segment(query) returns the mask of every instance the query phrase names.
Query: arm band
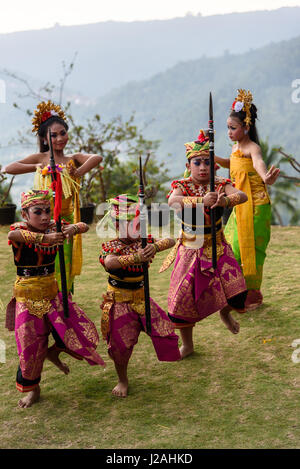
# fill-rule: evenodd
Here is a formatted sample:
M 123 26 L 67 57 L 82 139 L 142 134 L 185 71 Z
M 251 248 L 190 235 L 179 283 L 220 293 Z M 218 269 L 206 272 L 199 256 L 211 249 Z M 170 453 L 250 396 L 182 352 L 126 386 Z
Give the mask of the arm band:
M 229 195 L 224 198 L 229 200 L 227 207 L 233 207 L 241 203 L 241 194 L 238 192 L 234 193 Z M 227 203 L 227 200 L 226 201 Z
M 201 204 L 203 203 L 203 197 L 198 197 L 194 196 L 196 197 L 185 197 L 182 199 L 183 205 L 188 205 L 188 206 L 192 205 Z
M 42 243 L 44 237 L 44 233 L 33 232 L 29 232 L 31 231 L 21 229 L 20 231 L 25 243 L 34 244 L 38 244 Z
M 122 266 L 124 266 L 136 264 L 141 264 L 142 262 L 139 254 L 135 253 L 133 254 L 121 256 L 118 257 L 118 260 Z
M 167 249 L 171 247 L 170 244 L 169 240 L 167 237 L 166 239 L 162 239 L 155 242 L 154 245 L 156 252 L 159 252 Z

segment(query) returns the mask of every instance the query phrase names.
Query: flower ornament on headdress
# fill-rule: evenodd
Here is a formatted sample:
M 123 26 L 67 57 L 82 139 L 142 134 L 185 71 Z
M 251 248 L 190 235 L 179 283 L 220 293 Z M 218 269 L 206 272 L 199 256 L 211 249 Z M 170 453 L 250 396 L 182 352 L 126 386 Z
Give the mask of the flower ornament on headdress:
M 246 113 L 246 117 L 244 120 L 245 124 L 250 126 L 251 124 L 251 113 L 250 111 L 253 98 L 252 94 L 249 90 L 247 91 L 243 89 L 239 89 L 238 91 L 238 95 L 232 105 L 232 110 L 236 112 L 244 111 Z
M 67 120 L 66 119 L 64 112 L 59 105 L 55 105 L 54 103 L 49 100 L 46 104 L 46 102 L 42 102 L 38 104 L 37 108 L 34 112 L 34 116 L 32 120 L 33 127 L 32 132 L 38 133 L 38 131 L 42 123 L 43 123 L 53 116 L 57 116 L 63 120 Z

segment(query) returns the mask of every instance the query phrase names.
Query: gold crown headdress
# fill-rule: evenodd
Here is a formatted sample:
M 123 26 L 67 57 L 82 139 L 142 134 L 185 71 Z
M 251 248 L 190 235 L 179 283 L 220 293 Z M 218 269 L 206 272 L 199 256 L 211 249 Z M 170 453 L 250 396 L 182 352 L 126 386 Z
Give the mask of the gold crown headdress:
M 238 91 L 238 95 L 232 105 L 232 110 L 236 112 L 238 112 L 242 111 L 246 112 L 246 117 L 244 120 L 245 124 L 250 126 L 251 124 L 251 114 L 250 110 L 253 98 L 252 94 L 248 89 L 247 93 L 245 89 L 239 89 Z
M 46 104 L 46 102 L 42 102 L 38 104 L 37 108 L 34 112 L 34 116 L 32 120 L 33 127 L 32 132 L 33 132 L 37 133 L 41 124 L 50 118 L 54 116 L 58 116 L 60 118 L 64 120 L 66 120 L 66 118 L 64 112 L 59 105 L 55 105 L 54 103 L 49 100 Z

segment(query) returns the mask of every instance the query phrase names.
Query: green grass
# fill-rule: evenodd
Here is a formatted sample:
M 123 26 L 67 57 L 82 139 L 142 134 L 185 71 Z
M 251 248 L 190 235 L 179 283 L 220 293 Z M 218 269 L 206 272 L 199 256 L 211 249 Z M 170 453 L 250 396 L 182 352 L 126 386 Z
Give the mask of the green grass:
M 42 393 L 40 402 L 29 409 L 20 409 L 17 405 L 20 394 L 15 388 L 15 377 L 18 361 L 14 336 L 4 328 L 4 306 L 10 299 L 15 272 L 6 236 L 7 228 L 0 227 L 1 320 L 0 339 L 6 343 L 6 364 L 0 364 L 1 385 L 0 416 L 1 448 L 148 448 L 152 449 L 233 448 L 299 448 L 300 431 L 299 416 L 300 364 L 293 363 L 291 356 L 294 350 L 291 345 L 294 339 L 300 338 L 300 302 L 299 283 L 300 263 L 299 228 L 273 228 L 265 266 L 263 289 L 264 305 L 254 312 L 235 316 L 240 322 L 242 331 L 236 336 L 230 334 L 216 313 L 198 324 L 194 330 L 195 354 L 180 362 L 172 363 L 158 362 L 150 340 L 145 334 L 141 334 L 129 365 L 130 394 L 125 400 L 111 396 L 111 390 L 117 382 L 113 363 L 107 356 L 106 345 L 101 338 L 98 350 L 107 363 L 106 370 L 64 356 L 63 360 L 70 366 L 71 373 L 66 377 L 49 362 L 45 363 L 41 385 Z M 99 243 L 93 225 L 84 238 L 84 262 L 82 274 L 76 281 L 74 298 L 100 329 L 100 304 L 106 285 L 106 276 L 98 261 Z M 150 268 L 151 296 L 166 309 L 170 270 L 158 275 L 158 269 L 166 253 L 159 253 Z

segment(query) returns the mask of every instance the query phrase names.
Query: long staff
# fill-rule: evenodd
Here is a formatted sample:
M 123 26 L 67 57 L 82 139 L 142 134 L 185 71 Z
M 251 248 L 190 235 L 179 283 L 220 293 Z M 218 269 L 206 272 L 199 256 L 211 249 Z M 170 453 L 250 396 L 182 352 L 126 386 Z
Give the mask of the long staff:
M 144 201 L 145 197 L 144 188 L 143 174 L 142 167 L 142 160 L 140 155 L 139 158 L 139 171 L 140 179 L 139 192 L 140 218 L 140 224 L 141 236 L 142 248 L 145 248 L 147 245 L 147 220 L 146 209 Z M 148 266 L 148 262 L 144 262 L 143 265 L 144 285 L 145 303 L 146 330 L 147 334 L 151 334 L 151 311 L 150 302 L 149 283 Z
M 61 200 L 55 200 L 62 195 L 57 194 L 57 187 L 60 179 L 60 175 L 57 171 L 55 163 L 53 148 L 52 143 L 52 138 L 51 131 L 49 128 L 49 141 L 50 157 L 50 161 L 52 184 L 53 195 L 54 211 L 54 219 L 56 223 L 56 228 L 57 232 L 62 232 L 61 223 L 60 210 L 54 210 L 60 202 L 61 205 Z M 61 281 L 63 303 L 64 315 L 67 319 L 69 317 L 68 296 L 67 287 L 64 252 L 64 249 L 63 245 L 59 245 L 58 250 L 59 254 L 59 258 Z
M 210 91 L 209 100 L 209 120 L 208 124 L 209 142 L 209 147 L 210 169 L 210 191 L 215 193 L 215 174 L 214 151 L 214 131 L 213 108 L 212 95 Z M 216 214 L 215 209 L 210 209 L 211 226 L 212 246 L 212 265 L 215 270 L 217 266 L 217 257 L 216 234 Z

